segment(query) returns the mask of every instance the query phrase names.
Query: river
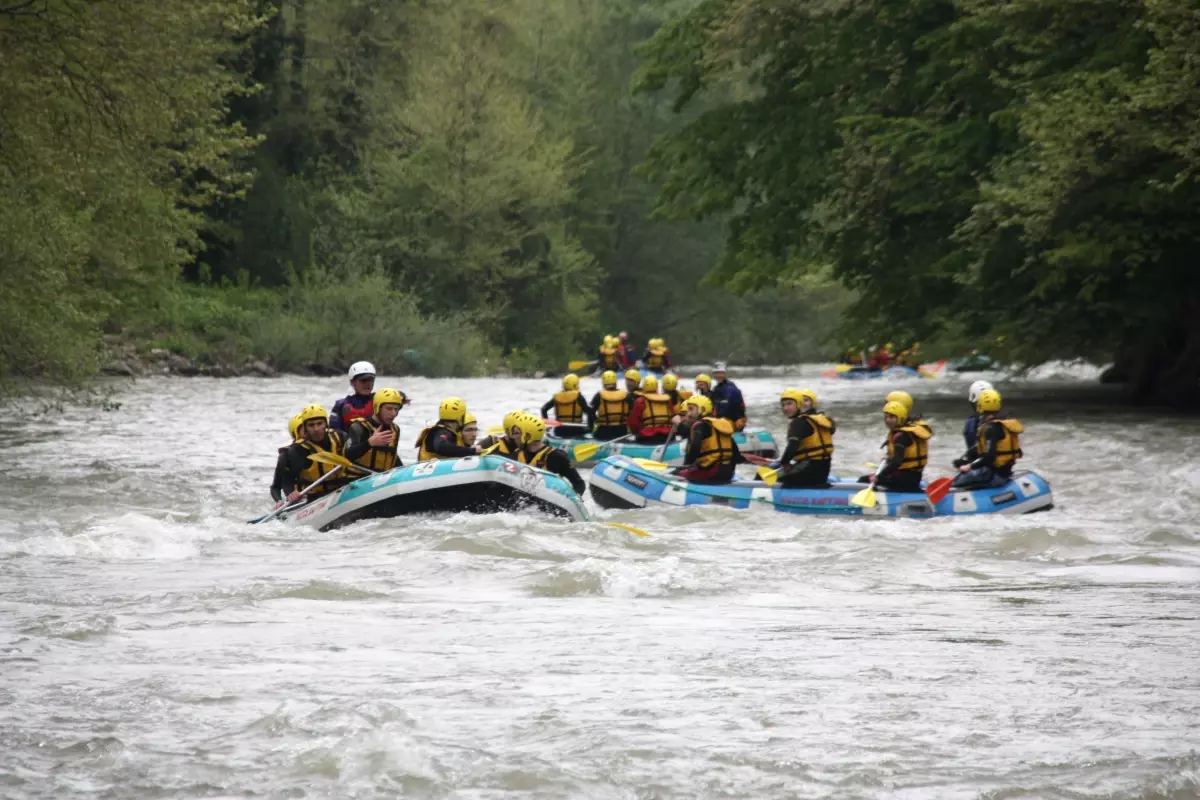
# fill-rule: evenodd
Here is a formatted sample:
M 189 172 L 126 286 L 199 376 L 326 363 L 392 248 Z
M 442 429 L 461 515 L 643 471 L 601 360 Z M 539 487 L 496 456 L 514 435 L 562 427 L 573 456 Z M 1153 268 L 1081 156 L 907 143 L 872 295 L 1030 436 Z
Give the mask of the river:
M 647 540 L 604 526 L 512 514 L 370 521 L 325 534 L 281 524 L 245 525 L 270 506 L 265 492 L 287 419 L 308 401 L 328 404 L 346 388 L 344 379 L 151 379 L 117 387 L 118 410 L 76 409 L 9 423 L 0 507 L 0 798 L 375 797 L 497 797 L 1191 798 L 1200 795 L 1200 525 L 1199 420 L 1114 407 L 1109 394 L 1064 373 L 1000 385 L 1008 409 L 1027 424 L 1025 465 L 1050 478 L 1058 505 L 1046 514 L 925 521 L 799 518 L 760 508 L 598 513 L 649 530 Z M 879 454 L 882 394 L 894 387 L 910 390 L 936 430 L 927 478 L 943 474 L 960 450 L 967 379 L 845 382 L 821 379 L 816 365 L 752 377 L 735 374 L 755 422 L 783 432 L 775 398 L 785 385 L 810 385 L 839 425 L 835 471 L 852 475 Z M 539 406 L 558 385 L 553 380 L 380 380 L 416 398 L 398 420 L 409 442 L 445 394 L 461 394 L 486 426 L 514 407 Z

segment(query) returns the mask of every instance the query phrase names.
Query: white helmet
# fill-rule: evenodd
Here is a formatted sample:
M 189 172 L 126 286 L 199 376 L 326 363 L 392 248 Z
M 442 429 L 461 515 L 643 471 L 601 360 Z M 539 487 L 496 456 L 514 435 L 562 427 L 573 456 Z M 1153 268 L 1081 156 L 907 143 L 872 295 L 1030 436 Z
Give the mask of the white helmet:
M 373 377 L 377 374 L 375 368 L 370 362 L 362 361 L 354 363 L 349 369 L 348 377 L 352 380 L 359 376 L 366 375 Z
M 989 382 L 981 380 L 977 380 L 970 385 L 968 395 L 969 402 L 973 404 L 977 401 L 979 396 L 983 391 L 992 390 L 994 387 Z

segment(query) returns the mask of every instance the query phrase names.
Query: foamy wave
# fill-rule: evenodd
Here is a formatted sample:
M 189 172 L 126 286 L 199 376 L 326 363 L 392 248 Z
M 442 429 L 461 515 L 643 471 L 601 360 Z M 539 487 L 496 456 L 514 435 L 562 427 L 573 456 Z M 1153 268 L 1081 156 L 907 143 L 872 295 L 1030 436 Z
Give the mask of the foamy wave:
M 64 531 L 56 521 L 23 526 L 41 528 L 43 532 L 30 536 L 0 540 L 0 553 L 121 560 L 142 559 L 176 560 L 190 558 L 200 553 L 203 544 L 215 538 L 215 531 L 203 525 L 165 521 L 137 513 L 128 513 L 109 519 L 93 522 L 77 532 Z

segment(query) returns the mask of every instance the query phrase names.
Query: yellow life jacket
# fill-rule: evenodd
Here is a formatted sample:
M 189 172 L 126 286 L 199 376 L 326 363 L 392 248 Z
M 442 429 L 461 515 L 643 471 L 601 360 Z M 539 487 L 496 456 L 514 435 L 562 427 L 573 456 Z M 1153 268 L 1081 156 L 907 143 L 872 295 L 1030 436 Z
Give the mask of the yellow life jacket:
M 619 366 L 618 351 L 616 348 L 603 345 L 599 347 L 600 363 L 606 369 L 611 369 L 616 370 Z
M 670 420 L 673 415 L 673 407 L 669 396 L 661 393 L 643 393 L 645 404 L 641 419 L 642 428 L 651 427 L 661 427 L 670 425 Z
M 443 426 L 438 424 L 426 428 L 421 431 L 415 444 L 418 450 L 418 461 L 426 461 L 447 458 L 433 452 L 426 447 L 426 443 L 429 437 L 435 429 L 439 428 L 449 431 Z M 461 446 L 464 445 L 461 433 L 453 431 L 456 443 Z
M 928 440 L 932 435 L 932 428 L 923 421 L 918 420 L 906 425 L 898 427 L 892 431 L 887 440 L 887 451 L 888 461 L 892 459 L 895 451 L 894 434 L 902 431 L 910 433 L 913 443 L 903 450 L 902 459 L 898 469 L 922 471 L 927 464 L 928 452 Z
M 664 363 L 664 359 L 668 351 L 666 347 L 655 347 L 649 349 L 649 353 L 644 362 L 646 369 L 658 371 L 662 369 Z
M 328 438 L 325 446 L 318 445 L 306 439 L 298 443 L 306 450 L 312 453 L 321 452 L 344 456 L 345 440 L 341 433 L 328 428 L 327 433 Z M 323 475 L 334 469 L 335 465 L 326 464 L 309 459 L 305 467 L 297 477 L 304 487 L 311 485 Z M 307 496 L 316 497 L 333 490 L 337 486 L 331 486 L 331 482 L 344 475 L 346 470 L 342 470 L 340 475 L 330 480 L 325 481 L 311 490 Z
M 517 459 L 520 463 L 526 464 L 541 469 L 546 469 L 545 463 L 550 455 L 554 448 L 548 446 L 544 446 L 535 453 L 531 454 L 523 447 L 518 454 Z
M 626 402 L 627 392 L 615 389 L 602 389 L 599 394 L 599 402 L 596 417 L 596 424 L 602 426 L 625 426 L 628 414 L 628 406 Z
M 576 390 L 563 390 L 554 395 L 555 418 L 560 422 L 578 424 L 583 422 L 584 404 L 580 397 L 580 392 Z
M 987 444 L 985 432 L 988 427 L 993 424 L 998 424 L 1004 429 L 1005 435 L 998 443 L 993 464 L 997 468 L 1005 467 L 1013 463 L 1019 458 L 1023 456 L 1019 441 L 1020 435 L 1024 431 L 1023 426 L 1017 419 L 994 419 L 979 425 L 977 433 L 977 452 L 981 455 L 986 452 Z
M 498 455 L 506 457 L 513 457 L 517 453 L 519 448 L 511 447 L 509 441 L 506 437 L 501 436 L 492 441 L 496 448 L 490 454 Z
M 716 464 L 730 464 L 733 460 L 733 424 L 729 419 L 710 417 L 703 417 L 710 427 L 710 435 L 700 442 L 700 452 L 695 460 L 697 467 L 706 468 Z
M 392 444 L 387 446 L 372 446 L 361 456 L 353 462 L 376 471 L 387 471 L 392 469 L 396 466 L 398 459 L 397 451 L 399 435 L 399 427 L 393 423 L 386 426 L 392 433 Z M 354 424 L 361 424 L 367 429 L 369 436 L 381 427 L 370 417 L 355 420 Z
M 812 433 L 799 442 L 794 461 L 795 464 L 806 458 L 815 461 L 825 461 L 830 460 L 834 451 L 832 436 L 836 429 L 835 422 L 823 414 L 818 412 L 799 414 L 797 418 L 802 418 L 808 421 L 812 429 Z

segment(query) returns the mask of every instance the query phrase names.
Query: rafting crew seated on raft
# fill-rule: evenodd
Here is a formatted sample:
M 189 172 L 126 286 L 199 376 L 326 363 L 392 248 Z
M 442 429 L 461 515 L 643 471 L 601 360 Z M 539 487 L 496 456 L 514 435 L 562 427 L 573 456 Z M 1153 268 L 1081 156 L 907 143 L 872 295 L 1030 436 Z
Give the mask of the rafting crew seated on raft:
M 560 423 L 555 433 L 562 438 L 578 438 L 584 436 L 593 427 L 595 412 L 584 402 L 579 389 L 579 376 L 569 373 L 562 380 L 562 389 L 541 407 L 541 415 L 544 419 L 549 416 L 549 411 L 554 410 L 554 419 Z
M 586 490 L 586 484 L 572 464 L 567 454 L 559 449 L 548 446 L 543 442 L 547 428 L 541 419 L 526 412 L 514 412 L 514 419 L 520 443 L 516 452 L 504 453 L 505 457 L 558 475 L 566 479 L 578 495 L 583 495 Z
M 675 474 L 693 483 L 706 484 L 727 484 L 734 478 L 736 464 L 749 462 L 740 452 L 733 438 L 734 429 L 732 421 L 713 416 L 712 403 L 704 396 L 692 396 L 685 401 L 686 415 L 677 430 L 686 432 L 688 442 L 683 466 L 675 470 Z
M 312 460 L 309 455 L 322 452 L 345 458 L 345 440 L 342 434 L 328 427 L 328 412 L 321 406 L 313 404 L 306 407 L 296 416 L 298 440 L 287 448 L 279 477 L 281 492 L 290 503 L 299 500 L 303 490 L 308 489 L 307 496 L 311 498 L 318 497 L 340 488 L 348 482 L 341 468 Z M 315 486 L 311 486 L 332 470 L 338 470 L 338 474 L 326 478 Z
M 980 417 L 975 441 L 962 458 L 954 460 L 954 465 L 959 471 L 952 484 L 955 489 L 990 487 L 1002 485 L 1011 478 L 1015 461 L 1024 455 L 1020 445 L 1020 434 L 1024 431 L 1023 426 L 1018 420 L 1004 416 L 1000 412 L 1002 399 L 995 389 L 987 389 L 980 392 L 976 404 L 976 410 Z
M 375 472 L 383 472 L 403 465 L 397 453 L 400 430 L 394 421 L 406 401 L 405 394 L 391 387 L 376 391 L 372 399 L 373 414 L 366 418 L 354 420 L 347 432 L 346 457 L 351 461 Z
M 779 460 L 768 465 L 774 469 L 779 469 L 779 483 L 784 488 L 810 488 L 827 486 L 834 449 L 833 436 L 836 430 L 835 422 L 817 410 L 817 396 L 813 391 L 806 389 L 786 389 L 780 394 L 781 409 L 789 421 L 787 445 Z
M 634 398 L 627 420 L 628 431 L 633 433 L 637 442 L 659 444 L 667 441 L 673 429 L 672 419 L 673 408 L 670 396 L 659 391 L 657 379 L 652 376 L 646 376 L 641 383 L 641 393 Z
M 465 401 L 457 397 L 443 399 L 439 406 L 439 419 L 436 424 L 422 430 L 415 444 L 418 450 L 418 461 L 427 461 L 437 459 L 459 458 L 474 455 L 480 452 L 481 448 L 478 442 L 472 446 L 465 445 L 461 432 L 467 412 Z
M 617 377 L 615 371 L 605 371 L 602 376 L 602 388 L 592 399 L 591 406 L 595 423 L 594 436 L 599 441 L 610 441 L 629 435 L 626 426 L 630 404 L 628 393 L 617 388 Z
M 903 403 L 893 400 L 885 403 L 883 409 L 885 425 L 888 429 L 888 437 L 886 441 L 887 457 L 875 474 L 859 477 L 859 483 L 868 483 L 881 489 L 905 492 L 919 492 L 923 471 L 928 459 L 928 441 L 932 436 L 932 430 L 928 424 L 921 421 L 908 422 L 909 409 Z

